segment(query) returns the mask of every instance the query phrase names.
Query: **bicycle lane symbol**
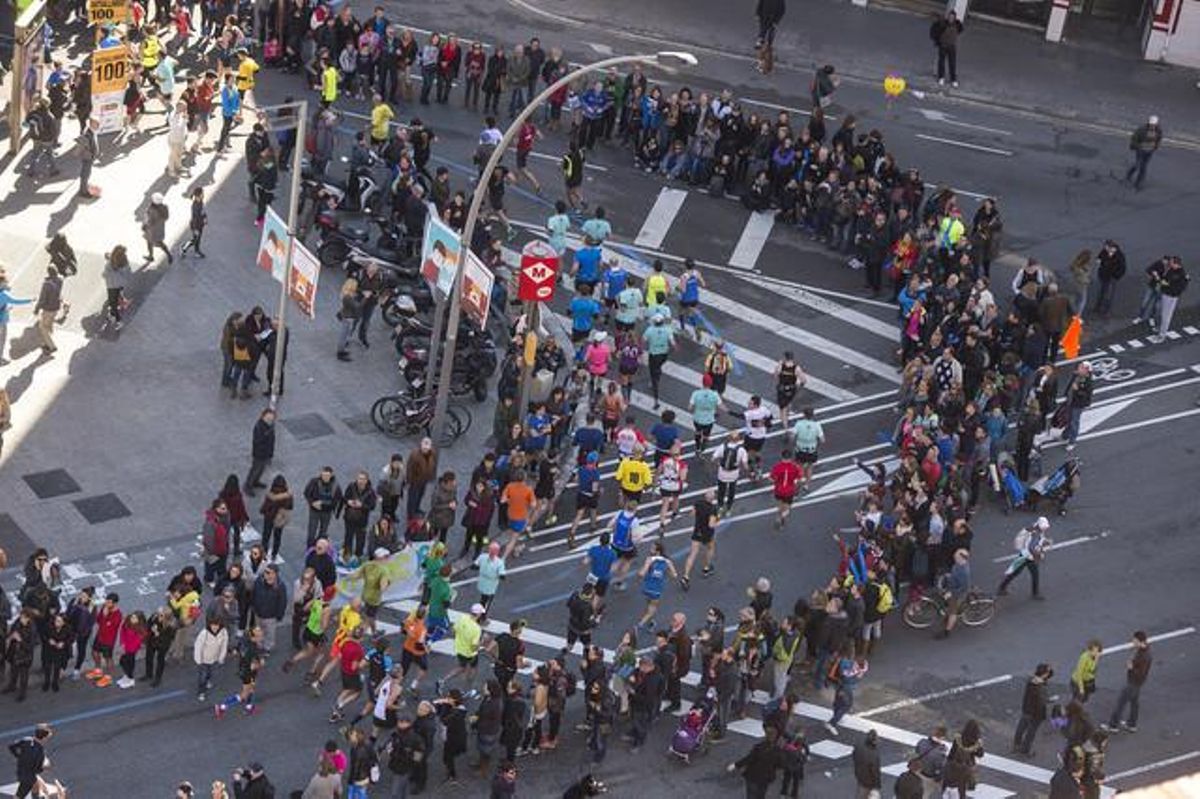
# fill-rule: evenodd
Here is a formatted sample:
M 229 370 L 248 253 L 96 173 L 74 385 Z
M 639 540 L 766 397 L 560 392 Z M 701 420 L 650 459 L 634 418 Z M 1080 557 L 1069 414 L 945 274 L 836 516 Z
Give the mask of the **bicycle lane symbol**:
M 1135 369 L 1119 367 L 1119 360 L 1115 357 L 1107 356 L 1093 359 L 1088 362 L 1091 368 L 1091 372 L 1094 379 L 1110 382 L 1121 382 L 1134 378 L 1137 373 Z

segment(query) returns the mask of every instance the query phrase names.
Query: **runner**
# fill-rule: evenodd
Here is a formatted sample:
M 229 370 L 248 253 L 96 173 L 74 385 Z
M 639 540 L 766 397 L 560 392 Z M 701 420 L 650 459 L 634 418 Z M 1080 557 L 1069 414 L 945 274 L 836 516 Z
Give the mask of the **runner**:
M 601 277 L 602 251 L 598 245 L 589 243 L 575 251 L 571 272 L 575 285 L 576 292 L 593 295 Z
M 674 334 L 665 307 L 654 308 L 651 318 L 651 324 L 643 331 L 643 338 L 645 342 L 654 403 L 653 410 L 659 410 L 659 387 L 664 365 L 669 358 L 670 353 L 675 347 Z
M 786 525 L 802 474 L 802 470 L 796 463 L 790 450 L 784 450 L 781 455 L 781 459 L 772 467 L 770 475 L 774 488 L 774 496 L 777 507 L 777 518 L 775 522 L 776 529 L 781 529 Z
M 743 415 L 746 424 L 744 445 L 748 453 L 749 479 L 753 482 L 757 482 L 760 478 L 760 470 L 762 455 L 762 450 L 768 430 L 773 420 L 773 416 L 769 408 L 764 407 L 760 396 L 754 394 L 749 401 L 749 406 L 745 411 Z
M 400 676 L 402 680 L 408 679 L 409 673 L 415 665 L 417 672 L 409 684 L 409 689 L 413 694 L 417 694 L 419 683 L 428 673 L 428 643 L 425 606 L 419 604 L 405 619 L 402 625 L 404 640 L 401 653 Z
M 619 259 L 614 258 L 605 263 L 603 274 L 605 314 L 605 324 L 609 325 L 612 320 L 612 315 L 620 306 L 620 298 L 622 294 L 628 287 L 628 273 L 622 265 Z M 618 325 L 618 329 L 622 329 L 622 325 Z M 640 293 L 638 295 L 640 303 Z
M 618 331 L 632 331 L 642 317 L 643 309 L 643 294 L 638 288 L 627 284 L 616 296 L 615 325 Z
M 363 628 L 360 626 L 353 629 L 348 639 L 342 644 L 339 654 L 339 664 L 341 679 L 341 689 L 337 695 L 329 717 L 329 723 L 336 723 L 344 719 L 343 707 L 356 700 L 363 693 L 363 669 L 367 663 L 366 652 L 362 644 Z
M 803 387 L 806 381 L 806 375 L 795 360 L 791 351 L 785 351 L 781 360 L 776 367 L 775 373 L 776 381 L 776 402 L 780 412 L 781 422 L 784 429 L 788 429 L 789 421 L 790 407 L 796 396 L 799 388 Z
M 728 376 L 733 362 L 725 351 L 725 343 L 720 339 L 715 339 L 712 344 L 711 348 L 704 361 L 704 375 L 711 379 L 711 387 L 722 399 L 727 386 Z
M 684 270 L 679 279 L 679 297 L 680 309 L 679 326 L 681 332 L 685 332 L 688 324 L 692 326 L 692 335 L 695 341 L 701 342 L 699 325 L 701 318 L 699 309 L 701 288 L 708 288 L 705 281 L 691 258 L 686 258 L 684 262 Z
M 631 333 L 618 333 L 617 337 L 616 356 L 621 391 L 627 403 L 631 400 L 634 380 L 640 367 L 641 356 L 643 351 L 636 336 Z
M 314 665 L 306 677 L 306 683 L 316 679 L 321 649 L 326 644 L 326 634 L 332 615 L 331 609 L 322 594 L 316 594 L 306 608 L 306 617 L 301 635 L 304 647 L 282 665 L 282 671 L 287 674 L 298 663 L 309 658 L 314 658 Z M 336 590 L 332 585 L 325 595 L 332 597 Z
M 669 296 L 670 288 L 664 269 L 663 262 L 659 259 L 655 259 L 652 266 L 652 273 L 645 278 L 645 305 L 652 313 L 660 306 L 665 306 Z
M 664 534 L 669 515 L 672 522 L 679 513 L 680 495 L 687 485 L 688 468 L 682 457 L 682 443 L 675 439 L 665 454 L 659 461 L 657 469 L 658 488 L 661 499 L 660 506 L 658 534 L 660 541 Z
M 815 410 L 810 406 L 804 408 L 802 413 L 803 418 L 797 421 L 791 432 L 796 457 L 803 475 L 802 482 L 802 491 L 809 491 L 813 470 L 818 459 L 819 446 L 824 443 L 825 439 L 822 426 L 815 419 Z
M 516 164 L 518 178 L 523 177 L 528 181 L 538 195 L 542 195 L 542 187 L 528 166 L 529 157 L 533 150 L 535 141 L 542 138 L 542 134 L 535 124 L 531 119 L 527 119 L 522 125 L 517 134 L 516 151 Z
M 594 529 L 598 522 L 597 508 L 600 493 L 601 477 L 598 466 L 599 454 L 593 451 L 587 454 L 585 464 L 578 469 L 575 502 L 576 511 L 567 535 L 567 549 L 574 549 L 576 531 L 580 522 L 586 515 L 590 515 L 590 530 Z
M 631 456 L 622 458 L 615 473 L 615 478 L 621 487 L 625 501 L 635 503 L 640 502 L 644 491 L 653 482 L 653 475 L 650 467 L 642 458 L 643 447 L 639 443 Z
M 443 695 L 445 684 L 462 674 L 469 690 L 463 695 L 472 699 L 478 692 L 472 687 L 477 670 L 483 636 L 481 624 L 487 610 L 481 604 L 475 603 L 470 609 L 470 614 L 460 614 L 453 624 L 454 636 L 454 649 L 457 665 L 441 679 L 435 681 L 435 693 L 439 696 Z
M 606 392 L 599 400 L 601 422 L 605 440 L 615 441 L 620 421 L 628 405 L 625 397 L 617 383 L 610 381 L 607 385 Z
M 588 569 L 587 582 L 594 590 L 591 597 L 594 613 L 601 614 L 603 607 L 603 599 L 606 594 L 611 579 L 613 567 L 619 556 L 616 550 L 612 547 L 610 534 L 607 530 L 601 533 L 596 543 L 589 547 L 584 562 Z
M 683 575 L 680 579 L 681 586 L 685 592 L 690 588 L 690 575 L 696 559 L 703 546 L 704 564 L 702 568 L 702 576 L 707 577 L 713 573 L 715 556 L 715 535 L 719 519 L 716 490 L 711 488 L 706 490 L 689 510 L 695 515 L 695 519 L 688 556 L 685 562 Z
M 339 667 L 342 647 L 352 637 L 352 632 L 360 626 L 362 621 L 362 597 L 353 597 L 338 613 L 337 627 L 326 658 L 318 657 L 314 664 L 313 672 L 320 668 L 316 678 L 309 684 L 314 696 L 320 696 L 322 683 L 334 669 Z
M 716 451 L 713 457 L 717 464 L 717 482 L 716 493 L 719 515 L 724 516 L 730 512 L 736 493 L 737 483 L 747 466 L 748 458 L 746 449 L 742 444 L 742 435 L 740 431 L 731 431 L 728 437 Z
M 242 704 L 245 715 L 253 715 L 256 711 L 254 698 L 258 675 L 265 663 L 261 650 L 262 633 L 259 627 L 255 626 L 248 629 L 239 647 L 239 676 L 241 687 L 239 692 L 231 695 L 222 702 L 214 706 L 214 714 L 218 719 L 222 718 L 229 708 Z
M 614 569 L 615 587 L 618 591 L 626 591 L 625 578 L 637 554 L 636 544 L 640 537 L 639 521 L 636 515 L 638 503 L 634 500 L 626 500 L 624 508 L 615 515 L 611 527 L 611 545 L 618 557 L 618 561 Z
M 689 410 L 693 419 L 695 451 L 697 457 L 703 454 L 704 450 L 711 435 L 717 410 L 726 410 L 719 394 L 711 388 L 713 381 L 710 375 L 705 374 L 702 378 L 702 386 L 693 391 L 689 401 Z
M 535 502 L 534 492 L 527 482 L 525 472 L 521 469 L 515 469 L 500 496 L 500 503 L 507 511 L 508 535 L 504 550 L 503 559 L 507 561 L 515 553 L 518 558 L 523 547 L 518 547 L 519 540 L 529 538 L 528 523 L 529 514 Z
M 499 542 L 491 542 L 488 546 L 488 552 L 478 556 L 472 567 L 478 571 L 477 585 L 480 595 L 480 604 L 489 609 L 498 591 L 500 581 L 506 578 L 506 563 L 500 555 L 501 549 Z
M 655 541 L 652 546 L 652 552 L 645 560 L 639 572 L 642 579 L 642 592 L 647 601 L 646 607 L 638 624 L 639 628 L 649 630 L 653 629 L 653 620 L 658 608 L 665 586 L 667 573 L 674 579 L 679 576 L 672 561 L 665 553 L 662 541 Z

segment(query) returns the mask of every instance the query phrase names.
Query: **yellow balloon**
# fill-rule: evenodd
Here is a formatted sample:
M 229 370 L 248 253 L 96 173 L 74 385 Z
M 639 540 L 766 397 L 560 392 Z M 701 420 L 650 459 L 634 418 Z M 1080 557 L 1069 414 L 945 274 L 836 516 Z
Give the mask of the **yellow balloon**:
M 897 97 L 905 91 L 907 85 L 905 79 L 899 76 L 893 75 L 888 75 L 884 80 L 883 84 L 885 92 L 889 97 Z

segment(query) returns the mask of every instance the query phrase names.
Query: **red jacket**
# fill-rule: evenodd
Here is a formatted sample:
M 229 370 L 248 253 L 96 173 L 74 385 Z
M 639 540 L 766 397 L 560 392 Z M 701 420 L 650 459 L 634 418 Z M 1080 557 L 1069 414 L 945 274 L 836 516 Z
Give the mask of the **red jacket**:
M 118 608 L 114 608 L 111 612 L 106 612 L 102 606 L 96 613 L 95 622 L 96 630 L 95 643 L 110 646 L 114 644 L 123 619 L 122 611 Z

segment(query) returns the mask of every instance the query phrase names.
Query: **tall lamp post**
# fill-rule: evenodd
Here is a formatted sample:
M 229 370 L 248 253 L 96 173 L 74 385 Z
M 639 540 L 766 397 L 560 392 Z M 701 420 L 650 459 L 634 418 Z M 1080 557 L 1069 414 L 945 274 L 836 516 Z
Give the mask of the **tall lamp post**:
M 528 103 L 507 128 L 481 172 L 481 176 L 473 194 L 462 232 L 454 280 L 450 292 L 450 305 L 444 324 L 445 340 L 436 395 L 434 416 L 431 428 L 435 435 L 442 430 L 447 408 L 461 312 L 461 282 L 480 209 L 487 192 L 489 178 L 524 123 L 550 96 L 564 86 L 589 73 L 629 63 L 649 63 L 693 66 L 699 62 L 691 53 L 679 51 L 663 51 L 658 53 L 615 57 L 580 66 L 548 86 Z M 436 348 L 440 331 L 435 329 L 431 341 L 431 363 L 437 360 Z

